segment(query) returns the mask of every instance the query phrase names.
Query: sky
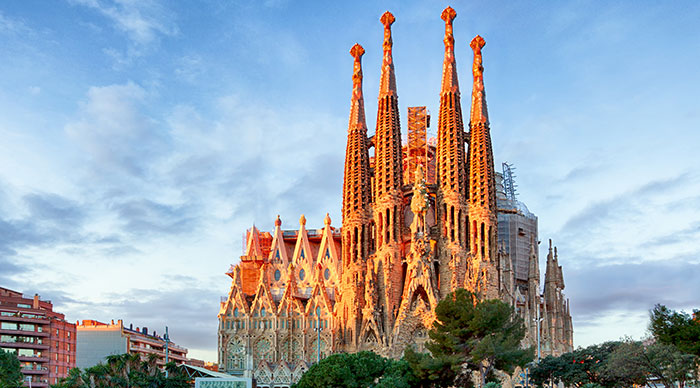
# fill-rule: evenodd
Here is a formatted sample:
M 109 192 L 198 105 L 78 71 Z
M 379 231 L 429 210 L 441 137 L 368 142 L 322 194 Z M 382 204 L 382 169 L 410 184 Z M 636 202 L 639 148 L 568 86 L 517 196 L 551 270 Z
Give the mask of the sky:
M 363 45 L 364 90 L 370 135 L 374 132 L 383 30 L 378 18 L 388 9 L 397 17 L 393 28 L 394 54 L 402 127 L 405 135 L 407 106 L 427 106 L 431 112 L 438 112 L 444 26 L 439 14 L 449 4 L 458 12 L 453 29 L 464 113 L 468 112 L 472 54 L 468 42 L 478 33 L 486 40 L 483 63 L 496 167 L 506 160 L 515 166 L 519 197 L 539 219 L 542 259 L 550 237 L 557 246 L 573 317 L 575 346 L 585 346 L 627 335 L 637 338 L 647 335 L 648 312 L 657 302 L 685 312 L 700 307 L 700 28 L 700 2 L 627 1 L 516 2 L 506 1 L 392 1 L 346 2 L 269 0 L 261 1 L 69 0 L 65 1 L 19 0 L 0 2 L 0 286 L 49 299 L 68 320 L 119 320 L 162 333 L 167 325 L 173 341 L 190 349 L 189 356 L 216 362 L 217 316 L 220 300 L 231 287 L 225 271 L 240 258 L 246 227 L 272 230 L 277 213 L 287 229 L 297 229 L 299 216 L 305 214 L 310 228 L 322 227 L 326 211 L 340 227 L 341 191 L 353 61 L 348 51 L 356 41 Z

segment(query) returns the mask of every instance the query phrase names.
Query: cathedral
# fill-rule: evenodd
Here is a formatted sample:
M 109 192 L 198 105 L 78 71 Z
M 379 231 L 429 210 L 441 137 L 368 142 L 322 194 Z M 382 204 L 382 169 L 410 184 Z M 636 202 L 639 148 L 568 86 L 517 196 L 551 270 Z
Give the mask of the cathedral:
M 392 53 L 392 14 L 386 11 L 380 19 L 384 29 L 383 52 L 375 134 L 368 136 L 362 85 L 362 46 L 356 44 L 349 50 L 353 58 L 352 91 L 342 194 L 342 227 L 334 227 L 328 214 L 321 229 L 307 229 L 305 216 L 300 217 L 298 228 L 284 229 L 278 215 L 273 231 L 260 231 L 254 226 L 246 232 L 245 252 L 226 274 L 232 278 L 230 293 L 220 305 L 218 335 L 219 366 L 222 371 L 255 378 L 259 387 L 287 387 L 300 378 L 310 365 L 332 353 L 370 350 L 387 357 L 400 358 L 408 345 L 424 352 L 437 303 L 450 292 L 463 287 L 484 299 L 499 299 L 511 305 L 522 316 L 528 330 L 523 346 L 539 346 L 542 355 L 557 355 L 573 349 L 573 331 L 568 301 L 563 294 L 564 280 L 556 249 L 549 243 L 543 292 L 541 288 L 538 253 L 537 219 L 512 198 L 502 194 L 503 177 L 495 170 L 484 84 L 482 56 L 485 40 L 478 35 L 470 43 L 473 54 L 471 107 L 465 128 L 454 49 L 453 22 L 457 13 L 449 6 L 440 15 L 445 24 L 444 57 L 436 140 L 426 140 L 425 130 L 430 120 L 424 107 L 409 108 L 409 144 L 402 144 L 397 90 Z M 534 228 L 519 227 L 521 220 L 534 223 Z

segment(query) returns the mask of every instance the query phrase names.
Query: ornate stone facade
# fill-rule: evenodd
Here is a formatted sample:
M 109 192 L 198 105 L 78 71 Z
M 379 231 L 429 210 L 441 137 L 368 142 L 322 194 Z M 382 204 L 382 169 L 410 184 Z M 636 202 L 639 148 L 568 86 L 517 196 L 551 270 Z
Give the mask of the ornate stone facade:
M 498 226 L 494 164 L 483 78 L 482 48 L 486 42 L 479 36 L 473 39 L 473 85 L 469 131 L 464 131 L 452 28 L 456 13 L 450 6 L 440 15 L 445 22 L 445 48 L 437 142 L 433 152 L 425 152 L 425 166 L 435 166 L 436 183 L 426 180 L 424 166 L 417 166 L 414 177 L 403 177 L 405 155 L 402 150 L 397 91 L 392 54 L 391 26 L 395 17 L 387 11 L 380 19 L 384 27 L 383 55 L 375 136 L 368 137 L 364 106 L 361 58 L 365 51 L 358 43 L 349 51 L 354 59 L 350 118 L 348 128 L 343 189 L 342 228 L 333 227 L 327 214 L 323 229 L 306 230 L 306 218 L 302 214 L 298 230 L 283 230 L 278 216 L 273 232 L 261 232 L 254 226 L 247 233 L 245 254 L 227 273 L 232 279 L 231 289 L 219 312 L 219 365 L 224 371 L 254 376 L 261 387 L 291 386 L 312 363 L 331 353 L 370 350 L 388 357 L 400 357 L 407 345 L 422 350 L 435 317 L 434 308 L 440 299 L 457 288 L 467 288 L 485 299 L 499 298 L 514 306 L 529 328 L 523 345 L 535 345 L 540 325 L 543 354 L 558 354 L 572 349 L 573 335 L 569 306 L 562 293 L 564 282 L 555 247 L 548 257 L 544 294 L 540 290 L 536 235 L 532 237 L 528 282 L 515 280 L 512 259 L 498 245 Z

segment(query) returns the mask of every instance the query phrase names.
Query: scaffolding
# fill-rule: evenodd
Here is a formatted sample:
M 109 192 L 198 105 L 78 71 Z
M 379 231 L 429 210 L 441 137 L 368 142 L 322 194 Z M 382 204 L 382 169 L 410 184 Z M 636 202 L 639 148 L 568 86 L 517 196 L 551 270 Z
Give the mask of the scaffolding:
M 514 203 L 516 202 L 517 190 L 517 186 L 515 183 L 515 175 L 514 173 L 515 167 L 507 162 L 503 162 L 502 165 L 504 193 L 505 191 L 506 198 Z
M 418 107 L 408 107 L 408 142 L 406 150 L 406 167 L 404 173 L 404 184 L 413 184 L 416 167 L 420 164 L 427 170 L 426 179 L 430 184 L 431 180 L 431 172 L 428 163 L 428 152 L 427 129 L 430 124 L 430 114 L 425 106 Z

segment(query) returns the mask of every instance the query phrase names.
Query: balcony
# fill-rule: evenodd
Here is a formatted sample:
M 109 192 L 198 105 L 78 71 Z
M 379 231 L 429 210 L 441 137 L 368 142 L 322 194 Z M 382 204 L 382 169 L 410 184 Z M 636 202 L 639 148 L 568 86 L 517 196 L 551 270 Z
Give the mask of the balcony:
M 49 337 L 50 333 L 46 331 L 40 331 L 42 332 L 36 331 L 14 330 L 4 329 L 0 329 L 0 334 L 13 335 L 33 336 L 40 337 Z
M 46 356 L 27 356 L 19 355 L 17 356 L 19 360 L 20 361 L 44 363 L 45 363 L 49 362 L 49 358 Z
M 49 326 L 50 321 L 46 318 L 32 318 L 28 317 L 16 316 L 17 315 L 11 316 L 4 315 L 0 317 L 0 320 L 7 322 L 31 323 Z
M 42 375 L 47 374 L 49 373 L 48 368 L 44 367 L 40 367 L 42 368 L 32 369 L 22 369 L 21 372 L 25 375 Z
M 0 342 L 0 347 L 21 349 L 32 349 L 47 350 L 51 347 L 47 344 L 42 344 L 27 342 Z

